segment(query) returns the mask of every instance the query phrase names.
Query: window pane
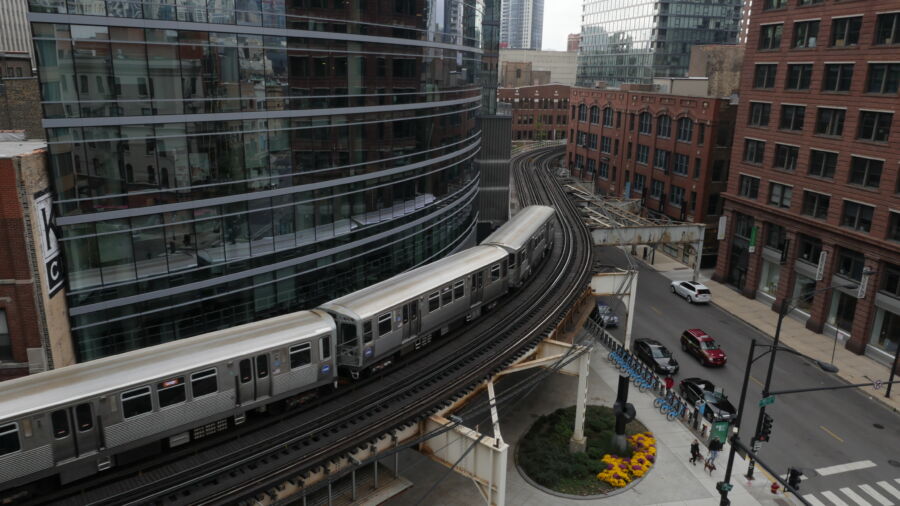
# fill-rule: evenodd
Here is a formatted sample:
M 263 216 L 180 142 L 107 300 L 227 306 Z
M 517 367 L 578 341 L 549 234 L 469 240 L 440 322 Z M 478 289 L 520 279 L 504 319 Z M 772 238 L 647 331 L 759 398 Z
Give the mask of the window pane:
M 210 370 L 192 374 L 192 396 L 195 398 L 217 392 L 217 377 L 215 368 Z M 243 360 L 240 365 L 241 373 L 241 382 L 245 383 L 243 372 L 245 362 L 249 370 L 249 360 Z
M 93 425 L 92 409 L 90 404 L 85 403 L 83 404 L 79 404 L 75 409 L 76 422 L 79 431 L 85 431 L 91 429 Z
M 55 438 L 58 439 L 64 438 L 68 436 L 70 432 L 68 418 L 68 416 L 65 410 L 58 410 L 51 413 L 51 418 L 53 433 Z
M 0 426 L 0 455 L 3 455 L 17 451 L 20 449 L 20 444 L 18 436 L 18 431 L 16 425 L 10 424 L 11 425 Z
M 291 370 L 311 363 L 311 346 L 307 344 L 297 346 L 290 348 L 290 364 Z

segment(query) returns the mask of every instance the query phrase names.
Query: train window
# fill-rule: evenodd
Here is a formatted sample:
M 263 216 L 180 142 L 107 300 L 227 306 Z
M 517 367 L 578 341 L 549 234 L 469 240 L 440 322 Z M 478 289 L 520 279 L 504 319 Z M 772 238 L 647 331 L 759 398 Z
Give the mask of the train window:
M 351 344 L 356 345 L 357 333 L 357 328 L 355 323 L 351 323 L 341 322 L 340 327 L 341 342 L 344 344 Z
M 147 386 L 122 393 L 121 398 L 122 399 L 123 413 L 124 418 L 128 418 L 152 411 L 152 404 L 150 388 L 151 387 Z
M 265 378 L 269 375 L 268 362 L 268 355 L 260 355 L 256 357 L 257 378 Z
M 59 439 L 64 438 L 68 436 L 70 432 L 68 416 L 65 410 L 56 410 L 51 415 L 52 428 L 55 439 Z
M 239 366 L 239 374 L 241 383 L 246 383 L 251 381 L 252 377 L 251 364 L 249 359 L 245 359 L 240 361 Z
M 442 289 L 441 294 L 441 303 L 442 305 L 446 305 L 452 302 L 452 293 L 450 287 L 446 287 Z
M 392 327 L 391 322 L 391 313 L 387 313 L 378 317 L 378 327 L 379 337 L 387 334 L 391 332 Z
M 194 373 L 191 376 L 191 383 L 192 397 L 195 399 L 199 397 L 217 392 L 217 370 L 213 368 L 207 370 Z M 249 369 L 249 360 L 244 360 L 246 361 Z
M 330 336 L 323 336 L 320 341 L 320 352 L 322 360 L 326 360 L 331 358 L 331 353 Z
M 15 452 L 20 450 L 20 443 L 18 435 L 18 430 L 16 424 L 7 424 L 9 425 L 0 426 L 0 456 Z
M 404 305 L 402 308 L 402 324 L 404 324 L 408 323 L 410 315 L 410 312 L 409 305 Z
M 495 265 L 491 267 L 490 272 L 491 277 L 490 278 L 491 283 L 500 279 L 500 272 L 501 270 L 500 265 Z
M 516 253 L 513 253 L 509 255 L 509 267 L 510 269 L 514 269 L 516 267 L 517 255 Z
M 177 377 L 163 381 L 157 384 L 157 390 L 159 405 L 160 408 L 184 402 L 186 399 L 186 395 L 184 381 L 184 377 Z
M 435 292 L 430 294 L 428 299 L 429 309 L 429 313 L 439 309 L 440 305 L 439 292 Z
M 453 288 L 453 295 L 454 299 L 458 299 L 463 297 L 465 293 L 465 280 L 461 280 L 454 283 Z
M 363 323 L 363 335 L 364 343 L 370 343 L 373 339 L 373 332 L 371 319 Z
M 501 261 L 501 277 L 506 277 L 507 275 L 507 263 L 504 259 L 504 261 Z
M 477 272 L 475 275 L 475 287 L 479 289 L 483 287 L 484 272 Z
M 291 369 L 295 369 L 307 365 L 311 363 L 311 347 L 309 343 L 305 343 L 291 347 L 289 351 Z
M 93 428 L 93 421 L 91 405 L 86 403 L 76 406 L 75 411 L 76 423 L 79 431 L 83 432 Z

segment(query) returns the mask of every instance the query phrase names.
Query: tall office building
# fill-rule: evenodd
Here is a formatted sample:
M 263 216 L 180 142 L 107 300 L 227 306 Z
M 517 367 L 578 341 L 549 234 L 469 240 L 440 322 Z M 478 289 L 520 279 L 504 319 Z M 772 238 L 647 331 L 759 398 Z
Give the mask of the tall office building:
M 786 299 L 809 329 L 829 335 L 826 347 L 838 331 L 847 338 L 847 349 L 890 363 L 900 343 L 900 214 L 898 210 L 900 147 L 900 126 L 896 117 L 900 85 L 900 18 L 895 0 L 857 2 L 768 0 L 753 3 L 748 40 L 741 76 L 741 93 L 725 208 L 727 227 L 720 249 L 715 278 L 741 290 L 746 296 L 772 301 L 775 309 Z M 855 285 L 865 282 L 862 299 Z M 876 271 L 870 277 L 863 275 L 866 268 Z
M 3 59 L 2 53 L 8 52 L 17 53 L 31 53 L 31 36 L 26 19 L 27 9 L 27 0 L 2 0 L 0 3 L 0 59 Z
M 503 0 L 501 12 L 500 39 L 500 47 L 511 49 L 531 49 L 540 50 L 542 46 L 543 14 L 544 6 L 544 0 Z
M 66 263 L 67 297 L 76 354 L 80 362 L 309 307 L 463 248 L 474 242 L 478 172 L 473 160 L 480 147 L 482 1 L 368 1 L 240 0 L 221 2 L 159 0 L 153 2 L 29 0 L 49 147 L 56 217 Z
M 655 77 L 682 77 L 687 75 L 691 46 L 698 44 L 721 43 L 735 43 L 737 40 L 743 0 L 724 0 L 714 3 L 699 3 L 694 0 L 674 0 L 663 2 L 652 0 L 636 0 L 625 2 L 618 0 L 584 0 L 577 82 L 578 86 L 593 86 L 598 80 L 610 84 L 633 83 L 651 83 Z

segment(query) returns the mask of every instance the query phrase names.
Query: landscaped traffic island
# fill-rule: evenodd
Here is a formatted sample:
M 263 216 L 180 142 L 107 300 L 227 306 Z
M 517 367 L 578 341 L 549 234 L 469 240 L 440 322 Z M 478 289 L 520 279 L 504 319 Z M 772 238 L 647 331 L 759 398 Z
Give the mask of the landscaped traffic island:
M 615 429 L 615 417 L 612 409 L 604 406 L 587 406 L 584 430 L 587 441 L 586 452 L 570 453 L 569 442 L 573 433 L 575 406 L 559 409 L 553 413 L 539 417 L 519 443 L 516 454 L 517 466 L 528 479 L 538 485 L 559 493 L 578 496 L 602 495 L 622 488 L 644 476 L 656 461 L 656 440 L 638 420 L 626 424 L 628 448 L 624 453 L 617 452 L 613 445 L 613 437 Z

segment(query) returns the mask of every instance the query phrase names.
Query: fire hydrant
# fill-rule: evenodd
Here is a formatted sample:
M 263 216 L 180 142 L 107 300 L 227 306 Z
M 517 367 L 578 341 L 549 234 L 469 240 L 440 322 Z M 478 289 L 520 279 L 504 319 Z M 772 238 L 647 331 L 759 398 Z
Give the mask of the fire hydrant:
M 775 482 L 771 484 L 771 493 L 773 494 L 777 494 L 780 488 L 780 487 L 779 483 Z

